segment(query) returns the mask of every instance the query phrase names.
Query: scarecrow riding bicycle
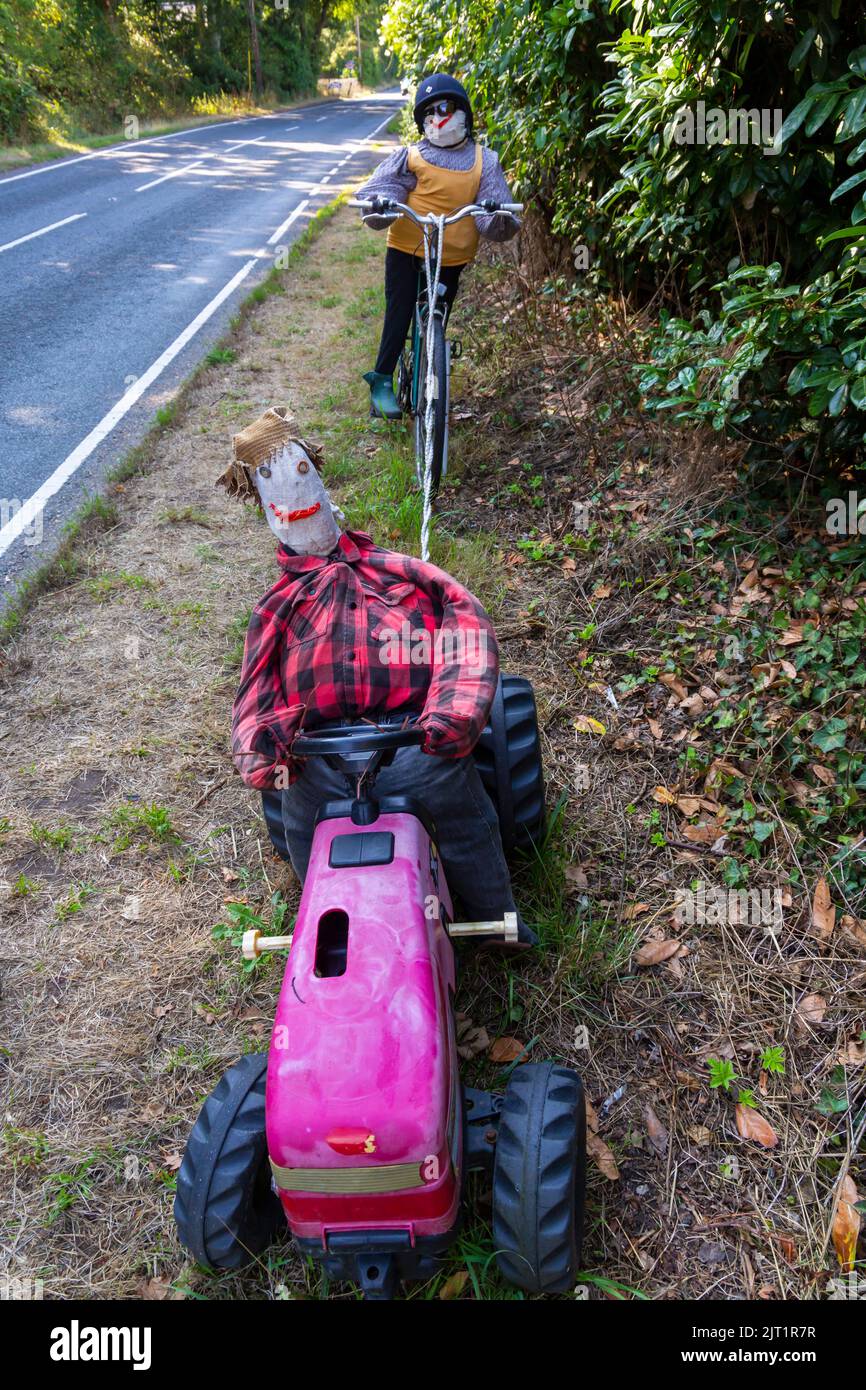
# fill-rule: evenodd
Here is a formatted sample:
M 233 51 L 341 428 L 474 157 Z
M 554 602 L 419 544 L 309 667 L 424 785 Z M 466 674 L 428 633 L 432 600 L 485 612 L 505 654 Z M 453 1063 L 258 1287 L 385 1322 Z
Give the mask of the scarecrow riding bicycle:
M 421 217 L 409 206 L 390 199 L 353 200 L 352 205 L 365 210 L 365 220 L 396 214 L 407 217 L 421 229 L 424 239 L 424 267 L 418 271 L 416 302 L 410 337 L 406 341 L 398 365 L 397 402 L 402 413 L 414 415 L 416 466 L 419 485 L 424 487 L 425 465 L 429 442 L 431 453 L 431 495 L 435 496 L 447 468 L 449 387 L 451 361 L 460 355 L 460 342 L 445 339 L 450 306 L 448 287 L 441 279 L 444 229 L 466 218 L 504 214 L 515 220 L 523 205 L 518 203 L 500 203 L 490 200 L 460 208 L 448 217 L 429 213 Z M 379 413 L 371 403 L 371 413 Z
M 407 408 L 415 412 L 417 456 L 425 493 L 425 524 L 422 528 L 425 555 L 432 499 L 447 461 L 447 349 L 444 329 L 463 269 L 474 260 L 480 236 L 495 242 L 513 238 L 519 226 L 510 190 L 496 152 L 473 139 L 473 115 L 468 95 L 460 82 L 447 73 L 433 73 L 418 84 L 413 115 L 421 137 L 417 144 L 394 148 L 356 195 L 367 226 L 388 232 L 385 262 L 385 315 L 375 368 L 363 376 L 370 388 L 371 415 L 397 421 Z M 399 400 L 395 393 L 393 376 L 402 356 Z M 405 350 L 412 329 L 412 349 Z

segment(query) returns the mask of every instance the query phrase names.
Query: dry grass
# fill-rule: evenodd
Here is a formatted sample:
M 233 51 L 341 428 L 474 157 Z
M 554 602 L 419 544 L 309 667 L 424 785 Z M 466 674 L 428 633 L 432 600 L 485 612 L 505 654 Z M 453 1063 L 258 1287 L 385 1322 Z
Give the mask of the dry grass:
M 213 492 L 234 431 L 268 405 L 285 400 L 325 443 L 352 520 L 367 521 L 382 541 L 410 545 L 419 509 L 407 492 L 408 447 L 402 435 L 367 421 L 360 360 L 376 335 L 382 250 L 342 212 L 289 278 L 289 294 L 269 297 L 236 330 L 234 362 L 209 368 L 188 394 L 180 421 L 161 437 L 152 469 L 115 489 L 121 525 L 89 551 L 78 583 L 43 597 L 0 669 L 0 857 L 3 865 L 6 1255 L 9 1274 L 44 1278 L 48 1297 L 353 1297 L 349 1289 L 328 1290 L 281 1245 L 243 1276 L 216 1279 L 192 1267 L 177 1244 L 171 1219 L 172 1179 L 199 1104 L 231 1059 L 266 1044 L 280 973 L 276 962 L 245 975 L 231 950 L 210 937 L 229 897 L 266 911 L 273 891 L 296 892 L 266 843 L 257 801 L 231 773 L 226 734 L 245 613 L 273 576 L 271 538 L 259 519 Z M 827 1236 L 840 1169 L 859 1165 L 848 1118 L 815 1109 L 837 1052 L 862 1019 L 863 950 L 842 933 L 817 943 L 802 893 L 786 916 L 783 937 L 745 926 L 698 927 L 683 935 L 689 954 L 645 970 L 634 966 L 635 943 L 669 932 L 675 887 L 714 870 L 707 848 L 677 841 L 672 812 L 653 801 L 653 788 L 677 783 L 684 715 L 660 683 L 613 708 L 605 692 L 638 656 L 648 664 L 659 656 L 659 559 L 671 537 L 734 487 L 732 457 L 615 409 L 610 431 L 598 427 L 592 374 L 614 401 L 628 348 L 626 325 L 611 318 L 581 350 L 539 321 L 512 271 L 476 277 L 458 312 L 468 351 L 456 385 L 453 475 L 439 506 L 436 557 L 484 594 L 496 614 L 505 667 L 531 676 L 538 691 L 550 805 L 562 804 L 546 853 L 518 871 L 518 899 L 541 928 L 547 949 L 530 962 L 462 949 L 459 1007 L 491 1035 L 517 1035 L 535 1059 L 553 1055 L 580 1067 L 597 1115 L 599 1163 L 591 1165 L 585 1278 L 594 1297 L 805 1298 L 820 1292 L 834 1263 Z M 772 1152 L 738 1138 L 730 1100 L 707 1086 L 706 1057 L 730 1058 L 780 1137 Z M 488 1268 L 492 1247 L 483 1220 L 470 1223 L 445 1271 L 472 1270 L 463 1296 L 512 1297 Z M 573 503 L 588 500 L 606 520 L 596 544 L 562 550 L 573 528 Z M 757 1056 L 770 1043 L 786 1046 L 787 1075 L 761 1079 Z M 825 1020 L 803 1028 L 794 1007 L 810 991 L 826 998 Z M 466 1065 L 469 1084 L 501 1085 L 498 1069 L 483 1055 Z M 605 738 L 574 733 L 579 714 L 605 723 Z M 476 1211 L 484 1218 L 490 1194 L 476 1189 Z M 590 1049 L 574 1046 L 586 1025 Z

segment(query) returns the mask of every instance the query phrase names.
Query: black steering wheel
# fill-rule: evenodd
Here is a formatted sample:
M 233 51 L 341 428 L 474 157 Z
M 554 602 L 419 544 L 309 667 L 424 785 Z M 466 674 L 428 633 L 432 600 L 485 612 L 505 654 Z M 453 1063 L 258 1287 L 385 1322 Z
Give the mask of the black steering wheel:
M 422 745 L 426 732 L 417 725 L 417 716 L 408 716 L 406 725 L 348 724 L 306 731 L 297 735 L 291 746 L 291 756 L 304 757 L 318 755 L 359 758 L 367 754 L 383 753 L 405 747 Z

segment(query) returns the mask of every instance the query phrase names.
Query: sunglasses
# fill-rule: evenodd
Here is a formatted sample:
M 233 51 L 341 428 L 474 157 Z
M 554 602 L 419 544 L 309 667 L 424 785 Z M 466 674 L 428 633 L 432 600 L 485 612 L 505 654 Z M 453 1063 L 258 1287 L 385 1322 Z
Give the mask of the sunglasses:
M 434 114 L 443 118 L 453 115 L 457 109 L 457 105 L 455 101 L 450 99 L 443 99 L 432 103 L 424 109 L 424 117 Z

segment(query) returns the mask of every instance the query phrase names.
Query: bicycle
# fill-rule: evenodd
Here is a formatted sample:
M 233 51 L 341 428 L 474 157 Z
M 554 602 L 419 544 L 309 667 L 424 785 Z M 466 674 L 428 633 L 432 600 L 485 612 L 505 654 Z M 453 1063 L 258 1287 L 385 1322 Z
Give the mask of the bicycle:
M 501 203 L 491 200 L 465 206 L 449 215 L 417 214 L 411 207 L 391 199 L 378 198 L 369 200 L 352 200 L 350 205 L 365 210 L 364 222 L 372 215 L 380 216 L 390 213 L 409 217 L 422 231 L 424 239 L 424 272 L 419 272 L 419 287 L 411 334 L 398 365 L 397 400 L 404 413 L 414 415 L 416 475 L 425 496 L 426 513 L 447 471 L 451 360 L 460 356 L 460 344 L 447 342 L 446 334 L 448 307 L 445 301 L 445 287 L 439 282 L 444 228 L 464 218 L 504 213 L 514 218 L 524 209 L 521 203 Z M 425 530 L 429 530 L 429 514 L 422 532 L 422 559 L 426 543 Z

